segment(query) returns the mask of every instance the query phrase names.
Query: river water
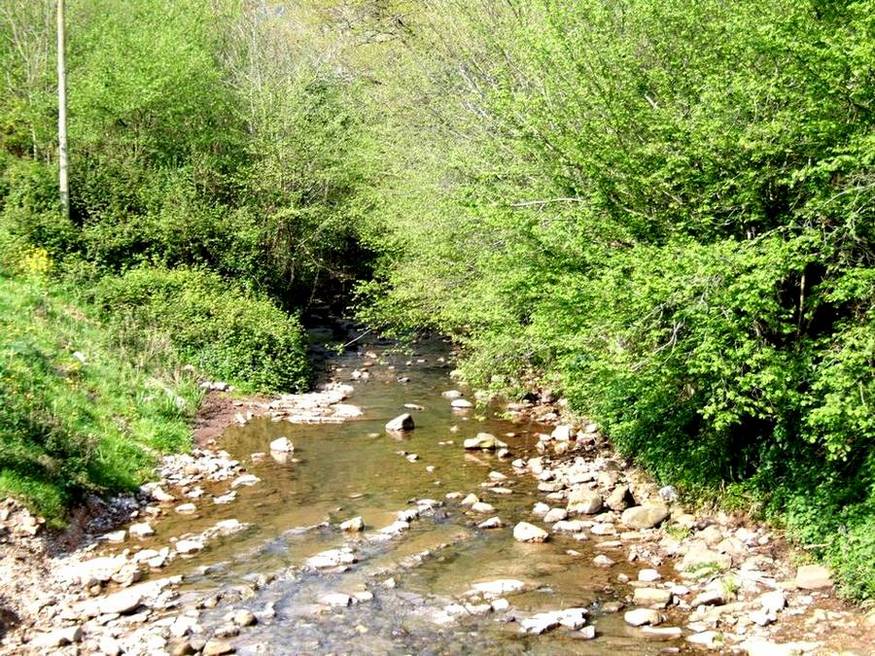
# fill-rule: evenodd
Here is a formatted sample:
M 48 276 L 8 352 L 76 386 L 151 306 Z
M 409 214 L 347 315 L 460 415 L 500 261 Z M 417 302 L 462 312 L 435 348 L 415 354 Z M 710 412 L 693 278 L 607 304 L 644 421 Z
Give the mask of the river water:
M 200 624 L 220 626 L 229 608 L 249 608 L 260 620 L 231 639 L 240 654 L 653 654 L 678 651 L 678 643 L 654 641 L 624 623 L 620 613 L 605 610 L 629 591 L 615 582 L 620 572 L 636 577 L 622 550 L 598 550 L 595 537 L 582 543 L 560 535 L 543 544 L 517 543 L 510 534 L 516 521 L 538 522 L 530 511 L 542 499 L 531 476 L 515 476 L 509 460 L 535 454 L 536 434 L 549 428 L 500 419 L 500 408 L 456 411 L 440 392 L 456 387 L 449 375 L 447 346 L 438 341 L 418 345 L 413 355 L 370 344 L 330 359 L 327 370 L 332 379 L 352 383 L 356 389 L 347 402 L 362 407 L 364 416 L 338 425 L 296 425 L 259 418 L 227 429 L 219 444 L 262 480 L 256 486 L 240 488 L 233 504 L 211 506 L 195 518 L 175 518 L 179 530 L 197 531 L 220 520 L 234 518 L 251 525 L 246 531 L 214 542 L 195 558 L 176 561 L 167 572 L 185 574 L 188 592 L 224 594 L 223 601 L 202 613 Z M 564 627 L 536 636 L 523 634 L 516 619 L 538 612 L 585 606 L 597 633 L 595 640 Z M 456 615 L 446 609 L 465 600 L 472 583 L 511 578 L 525 582 L 527 590 L 507 596 L 508 610 L 484 612 L 475 606 Z M 446 503 L 411 523 L 411 528 L 390 539 L 373 539 L 374 531 L 393 523 L 397 512 L 412 507 L 415 499 L 435 499 Z M 302 566 L 314 554 L 344 546 L 352 547 L 358 560 L 343 571 L 316 571 Z M 493 433 L 508 443 L 513 457 L 502 460 L 492 453 L 465 453 L 461 441 L 482 431 Z M 284 435 L 295 444 L 294 460 L 251 462 L 251 453 L 267 452 L 270 441 Z M 449 492 L 474 493 L 495 507 L 495 513 L 477 515 L 444 496 Z M 384 423 L 405 411 L 413 414 L 417 428 L 403 436 L 386 433 Z M 362 600 L 348 607 L 327 607 L 323 602 L 329 593 L 357 594 Z M 339 522 L 360 514 L 367 528 L 364 533 L 349 535 L 338 528 Z M 491 471 L 509 477 L 496 485 L 511 489 L 511 494 L 491 493 L 486 487 Z M 605 552 L 619 563 L 611 568 L 595 567 L 592 558 Z M 476 524 L 497 514 L 505 528 L 480 530 Z M 350 380 L 365 362 L 372 362 L 367 380 Z M 422 409 L 405 409 L 405 404 L 418 404 Z M 419 456 L 411 462 L 403 453 Z

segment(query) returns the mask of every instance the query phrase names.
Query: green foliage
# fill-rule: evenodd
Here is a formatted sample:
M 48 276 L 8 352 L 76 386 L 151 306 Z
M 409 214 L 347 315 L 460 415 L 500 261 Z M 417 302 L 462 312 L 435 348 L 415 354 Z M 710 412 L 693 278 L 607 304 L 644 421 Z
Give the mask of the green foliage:
M 50 265 L 44 251 L 30 250 L 3 234 L 0 251 L 0 406 L 0 493 L 21 497 L 53 523 L 61 522 L 67 506 L 85 493 L 130 490 L 150 475 L 156 454 L 187 448 L 190 443 L 189 421 L 200 398 L 194 378 L 177 369 L 173 352 L 154 334 L 142 335 L 142 342 L 150 347 L 142 353 L 125 352 L 99 323 L 90 318 L 66 293 L 50 287 L 44 274 Z
M 109 320 L 123 327 L 130 321 L 133 325 L 165 334 L 184 359 L 206 372 L 248 389 L 265 390 L 301 390 L 308 383 L 308 366 L 304 352 L 300 324 L 264 297 L 237 287 L 214 274 L 203 270 L 151 268 L 131 269 L 121 276 L 103 278 L 93 289 L 94 300 Z
M 395 85 L 374 95 L 375 111 L 384 112 L 384 159 L 394 165 L 378 195 L 368 238 L 383 254 L 376 281 L 362 288 L 367 319 L 401 327 L 434 327 L 456 336 L 466 348 L 465 373 L 475 384 L 518 389 L 537 376 L 542 384 L 563 389 L 574 409 L 599 421 L 618 447 L 663 479 L 701 496 L 728 489 L 732 503 L 763 508 L 836 566 L 849 595 L 875 594 L 871 539 L 875 433 L 875 292 L 875 206 L 872 71 L 875 67 L 875 4 L 869 1 L 828 4 L 653 0 L 488 3 L 442 0 L 409 17 L 406 47 L 387 66 Z

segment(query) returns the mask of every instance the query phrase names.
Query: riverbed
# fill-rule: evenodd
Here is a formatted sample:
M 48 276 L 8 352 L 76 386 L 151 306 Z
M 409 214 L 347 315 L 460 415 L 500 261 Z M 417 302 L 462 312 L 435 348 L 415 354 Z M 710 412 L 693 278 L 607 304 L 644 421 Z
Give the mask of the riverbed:
M 240 654 L 658 654 L 672 645 L 647 637 L 623 621 L 616 577 L 635 574 L 619 552 L 612 568 L 593 565 L 600 542 L 555 535 L 546 543 L 533 544 L 514 541 L 511 528 L 519 521 L 536 521 L 531 509 L 540 500 L 535 479 L 515 475 L 510 460 L 535 454 L 539 433 L 552 429 L 528 420 L 512 422 L 502 417 L 502 407 L 477 404 L 471 409 L 454 409 L 442 393 L 459 387 L 451 378 L 446 344 L 436 340 L 421 344 L 411 353 L 371 344 L 328 360 L 325 377 L 354 386 L 347 402 L 362 408 L 362 416 L 342 423 L 302 425 L 261 417 L 227 429 L 218 443 L 260 480 L 256 485 L 240 487 L 233 504 L 201 506 L 197 515 L 163 519 L 162 534 L 197 531 L 226 518 L 249 524 L 247 530 L 214 542 L 196 557 L 176 560 L 164 573 L 185 575 L 183 594 L 227 600 L 203 612 L 199 621 L 206 629 L 226 622 L 228 592 L 239 601 L 233 607 L 250 609 L 259 621 L 230 640 Z M 561 627 L 536 636 L 522 633 L 519 620 L 539 612 L 585 607 L 590 631 Z M 508 579 L 525 585 L 494 603 L 468 594 L 474 584 Z M 510 454 L 503 458 L 490 451 L 465 451 L 462 440 L 485 431 L 507 443 Z M 312 556 L 339 548 L 349 548 L 356 561 L 325 571 L 306 566 Z M 402 413 L 412 414 L 415 430 L 389 434 L 385 422 Z M 419 514 L 405 531 L 379 533 L 410 508 Z M 495 510 L 482 514 L 460 504 L 460 498 L 473 493 Z M 286 436 L 295 446 L 292 454 L 268 454 L 271 441 Z M 353 534 L 339 530 L 340 523 L 361 516 L 366 530 Z M 502 528 L 477 528 L 490 517 L 499 517 Z

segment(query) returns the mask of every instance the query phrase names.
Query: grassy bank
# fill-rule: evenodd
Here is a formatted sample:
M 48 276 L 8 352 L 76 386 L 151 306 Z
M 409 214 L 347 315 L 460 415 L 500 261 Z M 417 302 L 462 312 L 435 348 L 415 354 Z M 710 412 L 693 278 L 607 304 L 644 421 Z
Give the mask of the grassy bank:
M 142 349 L 130 350 L 95 317 L 92 309 L 82 307 L 73 295 L 52 284 L 42 269 L 49 261 L 43 251 L 30 250 L 15 271 L 9 266 L 0 269 L 0 422 L 0 494 L 19 497 L 53 523 L 61 522 L 68 506 L 89 492 L 130 490 L 147 477 L 158 454 L 190 448 L 190 422 L 201 396 L 193 375 L 185 372 L 165 336 L 156 332 L 139 336 Z

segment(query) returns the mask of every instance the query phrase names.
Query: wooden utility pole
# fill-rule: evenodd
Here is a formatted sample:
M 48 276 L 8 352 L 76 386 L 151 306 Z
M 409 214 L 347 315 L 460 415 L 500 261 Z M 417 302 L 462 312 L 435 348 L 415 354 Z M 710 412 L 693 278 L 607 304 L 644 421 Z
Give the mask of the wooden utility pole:
M 57 0 L 57 62 L 58 84 L 58 132 L 59 154 L 59 188 L 61 205 L 65 218 L 69 218 L 70 211 L 69 196 L 66 112 L 66 81 L 65 58 L 65 33 L 64 0 Z

